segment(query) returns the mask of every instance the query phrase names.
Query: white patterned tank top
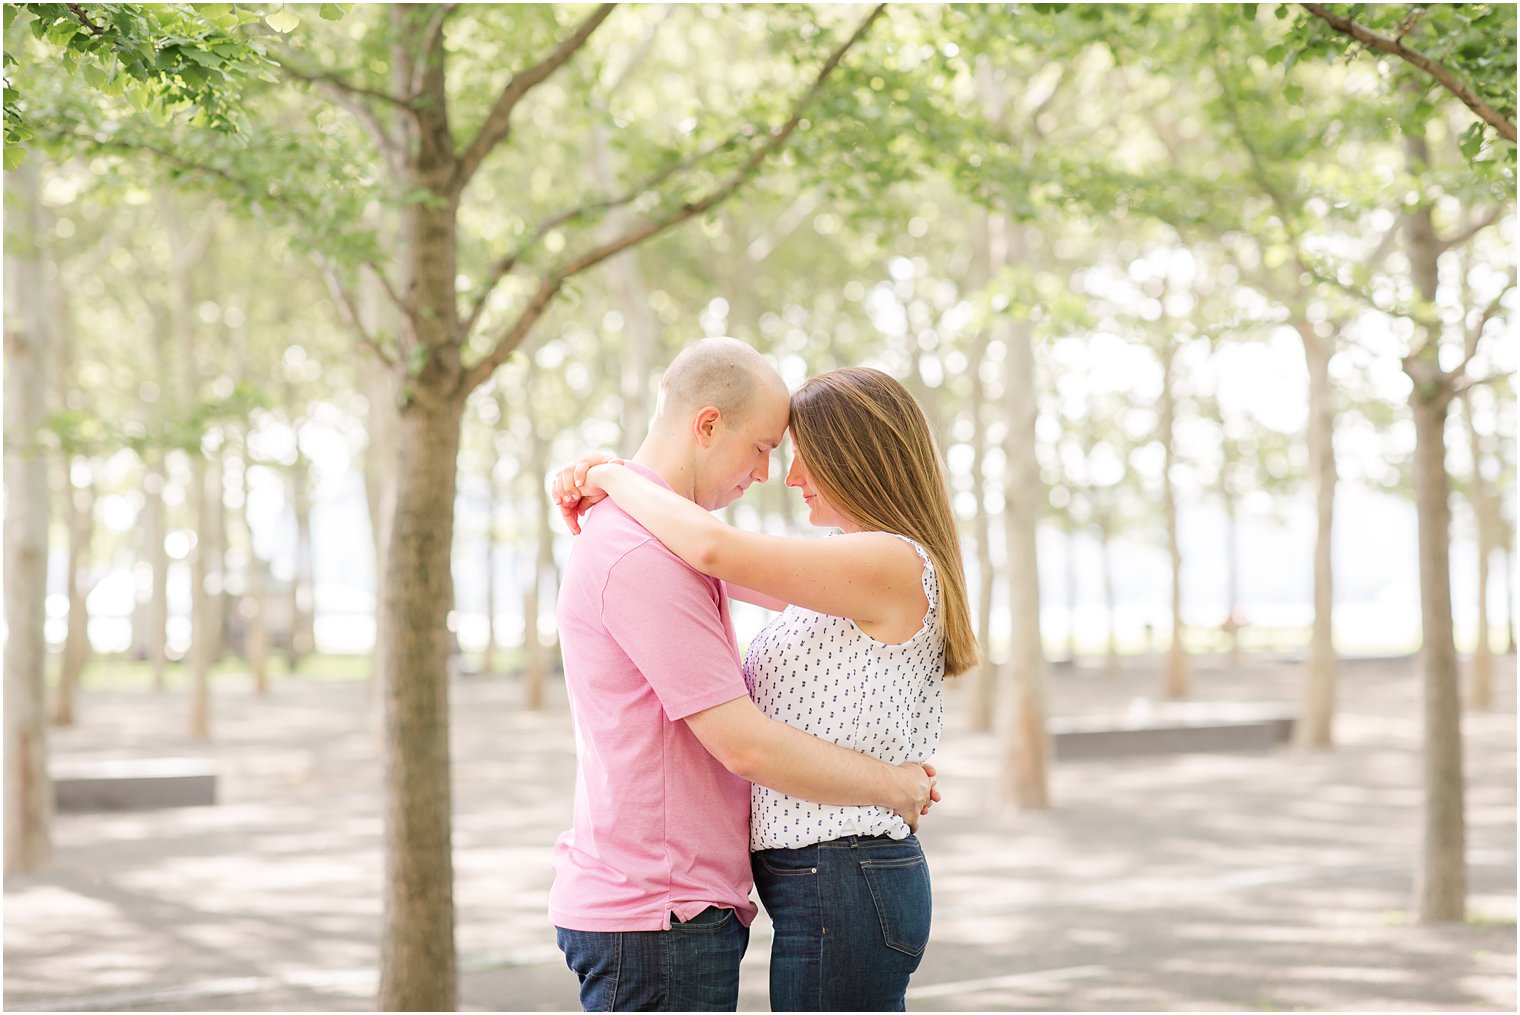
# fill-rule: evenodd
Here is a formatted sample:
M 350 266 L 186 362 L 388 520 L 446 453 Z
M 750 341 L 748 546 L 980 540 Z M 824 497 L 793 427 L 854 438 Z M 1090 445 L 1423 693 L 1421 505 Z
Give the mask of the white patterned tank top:
M 754 638 L 746 657 L 743 678 L 762 713 L 815 736 L 891 764 L 929 759 L 937 748 L 943 728 L 944 636 L 938 580 L 930 555 L 913 540 L 897 536 L 912 545 L 923 561 L 922 582 L 928 608 L 919 630 L 907 641 L 891 646 L 868 636 L 854 621 L 790 605 Z M 796 848 L 849 835 L 886 835 L 899 840 L 911 833 L 904 819 L 881 806 L 830 806 L 797 799 L 757 784 L 752 787 L 751 849 Z

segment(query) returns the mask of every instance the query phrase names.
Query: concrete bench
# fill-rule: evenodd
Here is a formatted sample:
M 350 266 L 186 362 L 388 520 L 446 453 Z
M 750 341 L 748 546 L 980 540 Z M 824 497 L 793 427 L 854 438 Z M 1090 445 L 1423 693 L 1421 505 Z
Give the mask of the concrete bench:
M 1291 740 L 1295 719 L 1279 707 L 1247 704 L 1182 702 L 1134 708 L 1124 717 L 1098 717 L 1050 720 L 1049 727 L 1055 756 L 1061 761 L 1178 753 L 1256 751 L 1271 749 Z
M 216 770 L 210 760 L 183 758 L 155 758 L 54 763 L 51 772 L 55 796 L 55 807 L 60 812 L 139 810 L 210 805 L 216 802 Z

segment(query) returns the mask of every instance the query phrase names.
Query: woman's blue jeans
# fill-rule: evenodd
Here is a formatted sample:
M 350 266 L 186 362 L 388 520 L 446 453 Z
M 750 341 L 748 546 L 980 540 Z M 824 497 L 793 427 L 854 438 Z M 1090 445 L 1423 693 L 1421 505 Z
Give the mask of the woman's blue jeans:
M 930 878 L 924 856 L 916 836 L 896 841 L 885 836 L 850 836 L 806 847 L 757 851 L 751 855 L 755 884 L 775 929 L 770 964 L 770 994 L 772 1011 L 903 1011 L 909 977 L 919 966 L 929 935 L 931 916 Z

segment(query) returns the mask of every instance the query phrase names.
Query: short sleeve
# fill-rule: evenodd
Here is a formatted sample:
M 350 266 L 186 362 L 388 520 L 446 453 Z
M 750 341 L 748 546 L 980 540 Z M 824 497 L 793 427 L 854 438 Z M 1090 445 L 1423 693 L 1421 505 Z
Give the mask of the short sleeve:
M 747 694 L 734 640 L 724 621 L 722 596 L 716 585 L 690 568 L 652 538 L 629 551 L 611 567 L 603 593 L 602 609 L 605 628 L 652 687 L 670 721 L 675 721 Z

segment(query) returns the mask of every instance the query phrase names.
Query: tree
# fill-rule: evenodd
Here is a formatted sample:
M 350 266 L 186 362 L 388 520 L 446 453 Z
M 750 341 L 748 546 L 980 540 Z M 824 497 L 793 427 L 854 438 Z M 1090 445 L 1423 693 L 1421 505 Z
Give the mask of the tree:
M 1313 17 L 1299 20 L 1292 43 L 1307 50 L 1317 40 L 1323 48 L 1328 42 L 1324 26 L 1346 39 L 1337 40 L 1342 50 L 1353 48 L 1347 38 L 1372 51 L 1391 54 L 1435 81 L 1510 143 L 1509 156 L 1512 166 L 1516 139 L 1514 90 L 1516 21 L 1513 4 L 1351 5 L 1342 14 L 1329 5 L 1304 3 L 1299 5 Z M 1481 124 L 1475 124 L 1464 136 L 1463 151 L 1471 158 L 1481 148 Z M 1434 59 L 1418 46 L 1435 47 L 1452 58 Z
M 82 76 L 89 87 L 107 95 L 127 98 L 137 109 L 151 109 L 165 117 L 183 113 L 193 125 L 235 135 L 243 124 L 239 94 L 252 78 L 269 78 L 272 67 L 258 41 L 248 38 L 243 29 L 259 20 L 260 14 L 228 4 L 93 4 L 28 3 L 4 5 L 4 25 L 7 35 L 21 13 L 33 37 L 57 49 L 61 66 L 70 74 Z M 26 155 L 24 143 L 35 136 L 24 89 L 14 87 L 9 69 L 18 62 L 8 41 L 5 52 L 4 169 L 13 170 Z M 323 16 L 339 16 L 348 5 L 323 4 Z
M 26 234 L 7 241 L 7 316 L 5 332 L 5 430 L 4 475 L 7 508 L 4 530 L 6 639 L 4 687 L 5 871 L 35 871 L 51 860 L 52 788 L 48 773 L 47 726 L 44 689 L 47 648 L 44 630 L 49 506 L 46 451 L 43 437 L 49 349 L 56 340 L 51 283 L 45 271 L 42 243 L 49 226 L 41 206 L 37 172 L 25 166 L 7 189 L 22 198 Z
M 387 271 L 376 254 L 387 245 L 348 210 L 375 187 L 344 195 L 342 174 L 326 173 L 326 189 L 301 190 L 299 158 L 322 159 L 321 149 L 281 140 L 278 126 L 248 140 L 255 152 L 237 155 L 195 137 L 187 144 L 122 128 L 110 134 L 85 131 L 95 150 L 152 151 L 179 174 L 205 182 L 258 207 L 279 208 L 342 274 L 366 262 L 397 311 L 402 326 L 392 344 L 365 330 L 359 339 L 397 378 L 396 492 L 380 622 L 386 722 L 386 867 L 380 997 L 381 1007 L 449 1009 L 455 1000 L 446 665 L 455 469 L 465 399 L 522 345 L 573 278 L 623 251 L 711 210 L 733 195 L 797 132 L 842 60 L 883 12 L 879 6 L 833 44 L 778 120 L 764 101 L 737 128 L 655 154 L 650 174 L 610 199 L 599 199 L 533 220 L 526 201 L 518 235 L 491 240 L 498 251 L 484 258 L 460 233 L 461 208 L 489 160 L 535 136 L 522 117 L 526 99 L 554 79 L 561 94 L 584 95 L 595 86 L 574 61 L 613 11 L 605 4 L 566 27 L 557 8 L 514 8 L 513 51 L 500 53 L 519 67 L 483 109 L 474 90 L 450 91 L 450 65 L 464 59 L 448 41 L 456 5 L 392 7 L 377 19 L 340 26 L 360 38 L 358 47 L 303 39 L 300 51 L 286 46 L 276 53 L 290 76 L 304 79 L 363 124 L 377 157 L 373 168 L 398 209 L 400 238 Z M 575 229 L 621 207 L 647 209 L 619 236 L 573 246 Z M 461 247 L 480 263 L 479 282 L 460 292 Z M 793 48 L 801 60 L 829 39 L 815 29 Z M 260 145 L 276 145 L 285 158 L 276 170 L 257 155 Z M 351 274 L 338 280 L 339 298 L 352 310 Z M 365 57 L 358 68 L 342 67 L 351 52 Z M 478 16 L 487 26 L 500 14 L 484 9 Z

